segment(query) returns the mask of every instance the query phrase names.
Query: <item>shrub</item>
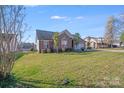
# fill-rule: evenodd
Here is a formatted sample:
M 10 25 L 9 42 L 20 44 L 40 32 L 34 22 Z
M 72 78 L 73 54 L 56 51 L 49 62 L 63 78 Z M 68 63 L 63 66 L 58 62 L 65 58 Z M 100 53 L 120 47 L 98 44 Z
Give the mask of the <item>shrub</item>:
M 86 49 L 82 47 L 81 50 L 84 51 Z
M 65 52 L 65 48 L 62 48 L 62 52 Z
M 51 49 L 46 49 L 47 53 L 51 53 Z
M 92 49 L 92 47 L 87 47 L 87 49 Z
M 41 53 L 46 53 L 47 52 L 46 49 L 41 49 Z
M 74 49 L 71 48 L 68 48 L 64 51 L 69 52 L 70 52 Z
M 16 55 L 16 59 L 15 57 L 16 60 L 20 58 L 26 54 L 23 52 L 17 52 Z
M 62 50 L 63 49 L 59 48 L 59 52 L 62 52 Z
M 30 51 L 34 51 L 34 48 L 31 48 Z

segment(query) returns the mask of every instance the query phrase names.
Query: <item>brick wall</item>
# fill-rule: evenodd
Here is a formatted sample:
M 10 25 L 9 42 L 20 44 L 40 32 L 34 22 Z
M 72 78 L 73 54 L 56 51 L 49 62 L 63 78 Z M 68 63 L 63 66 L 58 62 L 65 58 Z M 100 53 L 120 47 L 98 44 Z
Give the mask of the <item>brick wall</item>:
M 60 35 L 59 38 L 59 48 L 62 48 L 61 41 L 63 40 L 67 40 L 67 48 L 72 48 L 72 39 L 65 33 L 64 33 Z

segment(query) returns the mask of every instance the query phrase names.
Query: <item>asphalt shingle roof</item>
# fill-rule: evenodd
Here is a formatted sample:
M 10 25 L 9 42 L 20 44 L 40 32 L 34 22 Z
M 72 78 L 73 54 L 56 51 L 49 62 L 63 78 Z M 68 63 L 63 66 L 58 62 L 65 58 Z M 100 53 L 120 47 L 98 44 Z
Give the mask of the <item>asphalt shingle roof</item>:
M 38 40 L 49 40 L 53 39 L 53 36 L 54 32 L 42 30 L 36 30 L 36 35 Z
M 40 30 L 36 30 L 36 35 L 38 40 L 49 40 L 53 39 L 54 32 L 50 31 Z M 72 38 L 74 38 L 74 34 L 71 34 L 66 28 L 65 30 L 59 33 L 59 35 L 60 35 L 65 32 Z M 85 41 L 84 40 L 80 38 L 80 41 L 83 41 L 81 40 Z

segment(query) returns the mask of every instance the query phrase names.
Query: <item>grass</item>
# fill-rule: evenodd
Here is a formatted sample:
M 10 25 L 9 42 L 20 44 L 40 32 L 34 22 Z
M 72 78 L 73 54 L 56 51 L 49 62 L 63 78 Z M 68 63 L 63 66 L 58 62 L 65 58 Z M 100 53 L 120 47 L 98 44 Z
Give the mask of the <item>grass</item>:
M 32 53 L 25 55 L 18 59 L 16 63 L 12 72 L 14 76 L 13 85 L 10 81 L 8 84 L 0 85 L 0 86 L 5 87 L 53 87 L 60 87 L 58 88 L 65 87 L 124 87 L 124 53 L 101 52 L 100 52 L 85 52 L 81 53 L 63 53 L 57 54 L 53 53 L 45 54 Z M 66 84 L 65 81 L 68 81 Z

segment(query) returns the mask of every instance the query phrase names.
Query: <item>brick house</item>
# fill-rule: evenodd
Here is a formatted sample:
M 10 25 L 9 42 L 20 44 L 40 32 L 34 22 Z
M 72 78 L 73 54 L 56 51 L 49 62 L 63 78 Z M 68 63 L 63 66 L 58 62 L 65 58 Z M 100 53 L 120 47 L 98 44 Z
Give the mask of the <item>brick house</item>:
M 37 51 L 40 52 L 43 50 L 48 49 L 54 49 L 54 41 L 53 40 L 54 32 L 41 30 L 36 30 L 36 41 Z M 79 49 L 84 48 L 85 43 L 83 39 L 80 38 L 80 41 L 78 45 L 75 45 L 74 37 L 75 36 L 68 31 L 69 30 L 65 30 L 59 33 L 59 43 L 58 48 L 61 49 Z

